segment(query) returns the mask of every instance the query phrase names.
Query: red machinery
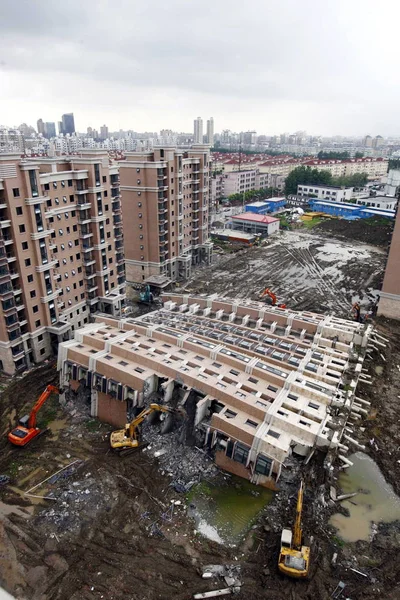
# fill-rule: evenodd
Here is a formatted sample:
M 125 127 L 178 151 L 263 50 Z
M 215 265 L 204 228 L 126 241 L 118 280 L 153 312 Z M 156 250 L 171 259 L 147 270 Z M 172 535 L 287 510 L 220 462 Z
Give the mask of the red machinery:
M 286 308 L 286 304 L 282 303 L 277 304 L 277 296 L 268 288 L 266 288 L 260 295 L 260 299 L 262 299 L 266 296 L 270 297 L 269 298 L 268 302 L 269 301 L 272 306 L 277 306 L 280 308 Z
M 42 432 L 36 425 L 37 423 L 37 413 L 52 393 L 59 393 L 58 389 L 52 385 L 48 385 L 37 401 L 29 415 L 26 415 L 20 419 L 17 427 L 8 433 L 8 440 L 13 444 L 19 446 L 25 446 L 34 438 Z

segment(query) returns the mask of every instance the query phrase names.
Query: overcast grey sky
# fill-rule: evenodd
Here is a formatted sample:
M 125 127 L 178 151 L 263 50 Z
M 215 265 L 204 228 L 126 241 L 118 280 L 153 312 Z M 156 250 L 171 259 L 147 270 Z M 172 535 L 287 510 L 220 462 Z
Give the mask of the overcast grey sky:
M 36 120 L 58 121 L 63 112 L 74 112 L 77 130 L 85 131 L 87 126 L 97 127 L 106 122 L 111 130 L 132 128 L 137 131 L 156 131 L 162 128 L 191 132 L 194 118 L 214 116 L 216 132 L 228 127 L 235 131 L 254 129 L 259 133 L 271 134 L 302 129 L 314 134 L 400 134 L 399 111 L 400 102 L 399 45 L 400 0 L 335 0 L 328 2 L 319 0 L 105 0 L 0 0 L 0 124 L 15 125 L 25 122 L 36 126 Z

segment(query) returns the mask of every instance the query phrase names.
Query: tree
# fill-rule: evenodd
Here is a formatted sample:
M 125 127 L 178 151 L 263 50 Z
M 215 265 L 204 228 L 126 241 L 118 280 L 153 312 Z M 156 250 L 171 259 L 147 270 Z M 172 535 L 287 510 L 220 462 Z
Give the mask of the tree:
M 345 151 L 320 151 L 317 155 L 319 159 L 345 159 L 349 158 L 349 152 Z
M 357 173 L 352 175 L 346 176 L 341 176 L 336 178 L 332 180 L 332 185 L 338 186 L 351 187 L 364 187 L 368 180 L 368 177 L 367 173 Z
M 362 158 L 364 157 L 364 153 L 359 151 L 355 153 L 355 158 Z
M 309 167 L 301 166 L 292 170 L 286 179 L 285 184 L 285 194 L 297 194 L 297 185 L 332 185 L 332 174 L 328 171 L 324 170 L 312 169 Z

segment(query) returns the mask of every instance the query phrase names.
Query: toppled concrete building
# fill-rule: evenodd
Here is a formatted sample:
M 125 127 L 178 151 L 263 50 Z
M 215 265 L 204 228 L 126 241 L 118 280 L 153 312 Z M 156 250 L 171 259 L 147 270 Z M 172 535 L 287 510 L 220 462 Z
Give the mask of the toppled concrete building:
M 342 453 L 347 449 L 343 441 L 349 417 L 356 419 L 364 409 L 355 397 L 355 390 L 361 371 L 364 351 L 373 327 L 333 317 L 267 306 L 263 303 L 173 294 L 163 296 L 164 308 L 139 317 L 118 320 L 105 316 L 97 316 L 95 322 L 75 332 L 75 339 L 60 345 L 58 365 L 62 387 L 83 388 L 90 398 L 92 415 L 120 427 L 157 393 L 165 403 L 185 403 L 190 396 L 191 407 L 186 405 L 188 424 L 198 442 L 214 454 L 217 466 L 258 484 L 275 488 L 288 458 L 292 455 L 307 458 L 317 449 L 325 452 L 338 448 Z

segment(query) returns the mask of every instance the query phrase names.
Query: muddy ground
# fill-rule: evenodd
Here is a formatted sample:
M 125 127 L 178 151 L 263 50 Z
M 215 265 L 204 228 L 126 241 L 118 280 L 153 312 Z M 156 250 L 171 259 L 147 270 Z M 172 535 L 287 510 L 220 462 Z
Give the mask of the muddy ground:
M 23 415 L 48 383 L 57 383 L 57 374 L 53 364 L 49 363 L 11 382 L 3 377 L 1 400 L 0 472 L 11 476 L 10 485 L 0 488 L 0 584 L 21 600 L 115 600 L 123 597 L 129 600 L 189 600 L 194 593 L 224 587 L 224 582 L 203 580 L 198 571 L 206 564 L 240 564 L 242 587 L 237 599 L 306 600 L 328 600 L 340 579 L 347 584 L 344 597 L 353 600 L 400 599 L 398 552 L 400 541 L 400 524 L 379 525 L 369 541 L 345 543 L 328 523 L 330 515 L 341 508 L 329 499 L 329 485 L 337 485 L 338 465 L 331 471 L 323 467 L 323 458 L 316 454 L 303 472 L 306 484 L 304 522 L 304 531 L 307 538 L 313 537 L 311 573 L 308 581 L 292 581 L 281 576 L 276 569 L 281 528 L 293 523 L 297 484 L 289 472 L 281 491 L 264 511 L 239 547 L 229 548 L 206 539 L 195 531 L 195 523 L 186 514 L 187 498 L 173 489 L 162 459 L 156 459 L 151 452 L 142 451 L 122 459 L 109 451 L 108 435 L 110 428 L 89 417 L 88 408 L 80 397 L 61 407 L 56 396 L 50 399 L 40 415 L 41 424 L 51 430 L 23 450 L 8 445 L 6 434 L 18 415 Z M 233 256 L 225 256 L 210 270 L 203 270 L 190 285 L 199 291 L 251 297 L 264 286 L 269 285 L 287 300 L 293 308 L 328 309 L 343 316 L 356 290 L 366 298 L 379 283 L 385 256 L 381 250 L 360 244 L 341 243 L 313 234 L 290 232 L 278 238 L 267 248 L 250 249 Z M 378 327 L 383 336 L 390 337 L 390 344 L 366 363 L 373 378 L 373 385 L 361 385 L 357 394 L 372 402 L 370 417 L 363 420 L 359 438 L 393 487 L 400 495 L 400 391 L 400 325 L 380 320 Z M 46 499 L 24 495 L 26 491 L 71 463 L 71 467 L 31 492 Z M 171 500 L 178 501 L 171 514 Z M 182 453 L 188 461 L 188 450 Z M 336 565 L 331 559 L 337 553 Z
M 297 484 L 288 482 L 262 514 L 239 548 L 226 548 L 195 534 L 193 522 L 186 516 L 186 499 L 170 486 L 171 481 L 161 470 L 151 453 L 140 452 L 123 459 L 109 452 L 107 436 L 109 427 L 87 417 L 87 408 L 79 403 L 61 407 L 54 396 L 41 417 L 54 429 L 23 450 L 10 447 L 5 437 L 14 406 L 19 415 L 35 400 L 45 383 L 57 381 L 53 365 L 47 364 L 6 387 L 2 395 L 2 426 L 0 472 L 11 476 L 11 484 L 0 490 L 0 583 L 20 599 L 44 600 L 91 599 L 115 600 L 121 596 L 134 600 L 188 600 L 194 593 L 224 586 L 220 581 L 212 582 L 201 579 L 198 569 L 207 564 L 240 564 L 243 587 L 237 598 L 254 599 L 328 600 L 340 579 L 347 583 L 346 597 L 356 600 L 379 598 L 394 600 L 400 598 L 400 588 L 397 553 L 400 540 L 400 524 L 382 525 L 370 542 L 344 543 L 327 523 L 329 516 L 338 508 L 329 499 L 328 486 L 336 480 L 337 470 L 330 474 L 323 468 L 321 457 L 316 455 L 308 468 L 304 470 L 306 482 L 304 530 L 307 537 L 313 536 L 311 578 L 303 582 L 288 580 L 278 574 L 276 567 L 281 527 L 292 523 Z M 400 439 L 398 389 L 400 378 L 400 328 L 392 323 L 381 323 L 381 334 L 392 336 L 390 347 L 383 349 L 386 362 L 377 355 L 370 363 L 370 374 L 378 364 L 384 371 L 375 377 L 375 386 L 364 385 L 359 391 L 361 396 L 373 402 L 371 417 L 363 422 L 365 433 L 360 437 L 396 491 L 400 494 Z M 44 500 L 24 495 L 25 491 L 73 461 L 78 461 L 68 470 L 31 493 L 55 499 Z M 171 500 L 181 500 L 169 519 Z M 338 555 L 336 567 L 330 563 L 335 551 Z M 349 569 L 354 568 L 367 576 L 355 573 Z
M 381 248 L 352 240 L 341 240 L 315 233 L 314 231 L 287 231 L 271 238 L 265 247 L 245 248 L 233 254 L 224 254 L 215 257 L 215 263 L 210 267 L 205 267 L 197 271 L 184 288 L 189 291 L 211 294 L 217 293 L 221 296 L 255 299 L 266 286 L 278 296 L 278 300 L 297 310 L 309 310 L 348 318 L 354 301 L 359 300 L 366 309 L 370 306 L 381 287 L 386 259 L 386 251 Z
M 379 218 L 359 219 L 353 221 L 349 221 L 341 219 L 329 219 L 323 221 L 316 226 L 314 231 L 317 233 L 329 234 L 347 240 L 354 240 L 365 243 L 385 247 L 389 245 L 393 231 L 394 219 Z

